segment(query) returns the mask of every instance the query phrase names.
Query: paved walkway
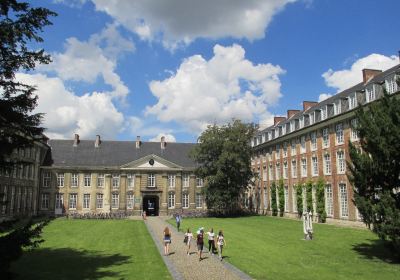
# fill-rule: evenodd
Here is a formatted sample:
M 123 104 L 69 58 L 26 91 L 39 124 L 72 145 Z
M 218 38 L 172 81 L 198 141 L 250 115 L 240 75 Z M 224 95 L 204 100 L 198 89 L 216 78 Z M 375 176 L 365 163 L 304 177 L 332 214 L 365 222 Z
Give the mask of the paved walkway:
M 217 255 L 212 256 L 207 250 L 203 251 L 203 260 L 199 261 L 195 239 L 193 239 L 189 257 L 186 253 L 187 249 L 183 241 L 185 235 L 181 232 L 177 232 L 175 228 L 170 225 L 161 217 L 148 217 L 145 223 L 154 241 L 158 248 L 163 259 L 171 273 L 174 279 L 191 279 L 196 280 L 229 279 L 251 279 L 250 277 L 230 264 L 218 259 Z M 166 226 L 168 226 L 172 233 L 172 243 L 170 246 L 170 256 L 164 256 L 164 248 L 162 240 L 163 231 Z M 207 241 L 205 237 L 205 246 Z

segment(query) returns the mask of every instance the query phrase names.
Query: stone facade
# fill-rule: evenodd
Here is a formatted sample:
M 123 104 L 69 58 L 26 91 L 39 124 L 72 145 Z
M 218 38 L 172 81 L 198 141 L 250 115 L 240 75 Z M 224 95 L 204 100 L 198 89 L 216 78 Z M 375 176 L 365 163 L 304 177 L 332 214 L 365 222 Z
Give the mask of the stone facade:
M 247 205 L 260 213 L 271 214 L 271 188 L 274 182 L 278 184 L 282 179 L 285 187 L 285 217 L 297 217 L 296 193 L 293 186 L 303 185 L 309 181 L 316 183 L 319 178 L 323 178 L 326 184 L 325 189 L 325 209 L 328 215 L 328 220 L 362 221 L 360 216 L 353 202 L 353 188 L 347 176 L 348 172 L 347 163 L 349 159 L 349 141 L 357 145 L 359 140 L 356 129 L 355 108 L 360 105 L 367 105 L 380 97 L 384 89 L 389 93 L 397 96 L 399 89 L 400 66 L 399 65 L 384 72 L 380 71 L 367 69 L 363 71 L 363 82 L 328 99 L 319 103 L 307 101 L 303 102 L 303 111 L 289 110 L 286 117 L 275 118 L 274 125 L 258 132 L 253 139 L 252 144 L 255 154 L 252 160 L 252 170 L 259 175 L 254 186 L 249 187 Z

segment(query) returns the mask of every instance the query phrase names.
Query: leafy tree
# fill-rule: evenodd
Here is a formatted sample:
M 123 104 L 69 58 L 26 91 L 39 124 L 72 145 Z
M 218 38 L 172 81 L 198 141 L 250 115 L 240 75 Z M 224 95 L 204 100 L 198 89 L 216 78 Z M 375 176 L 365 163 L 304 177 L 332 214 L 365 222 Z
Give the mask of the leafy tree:
M 219 126 L 215 125 L 209 126 L 201 135 L 198 140 L 199 144 L 193 150 L 191 154 L 194 159 L 199 165 L 195 171 L 196 175 L 204 179 L 206 183 L 204 190 L 208 209 L 220 215 L 233 214 L 240 209 L 239 199 L 251 182 L 254 175 L 251 169 L 251 160 L 252 150 L 249 144 L 255 132 L 256 127 L 252 124 L 245 124 L 238 120 L 234 120 L 233 122 L 226 125 Z
M 284 183 L 282 179 L 279 182 L 278 188 L 279 206 L 279 213 L 281 217 L 284 215 L 285 205 L 284 188 Z
M 316 194 L 316 211 L 318 215 L 319 221 L 320 222 L 325 223 L 326 221 L 327 213 L 326 215 L 325 204 L 325 181 L 321 178 L 320 178 L 315 186 Z
M 3 233 L 0 237 L 0 275 L 5 279 L 9 279 L 13 276 L 10 271 L 10 264 L 14 261 L 18 259 L 22 254 L 24 249 L 32 249 L 38 247 L 39 244 L 43 242 L 43 240 L 39 238 L 43 228 L 49 221 L 41 222 L 35 225 L 31 220 L 21 226 L 17 226 L 16 228 L 12 229 L 12 227 L 16 225 L 15 222 L 4 222 L 0 227 L 0 234 Z
M 44 53 L 44 49 L 38 50 L 33 50 L 29 48 L 35 43 L 39 43 L 44 40 L 38 35 L 44 27 L 51 24 L 48 18 L 57 14 L 45 8 L 33 8 L 27 3 L 20 3 L 15 0 L 2 0 L 0 4 L 0 168 L 9 168 L 13 165 L 13 161 L 10 157 L 13 151 L 18 148 L 32 146 L 34 138 L 41 137 L 44 128 L 39 127 L 42 115 L 31 113 L 37 104 L 37 98 L 34 87 L 20 82 L 15 79 L 16 72 L 23 70 L 27 71 L 32 70 L 39 64 L 48 64 L 50 61 L 50 56 Z
M 272 214 L 273 216 L 277 216 L 278 212 L 277 201 L 276 193 L 277 189 L 275 182 L 272 182 L 271 189 L 271 204 Z
M 348 163 L 350 171 L 349 178 L 353 184 L 354 188 L 354 201 L 363 219 L 364 223 L 376 233 L 382 240 L 390 240 L 399 253 L 400 251 L 400 134 L 400 101 L 397 95 L 391 96 L 384 92 L 384 96 L 380 100 L 359 108 L 356 112 L 357 123 L 356 128 L 358 131 L 360 139 L 359 145 L 355 145 L 350 142 L 350 157 L 351 161 Z
M 306 192 L 306 206 L 307 212 L 311 212 L 314 213 L 313 204 L 312 192 L 313 190 L 313 185 L 312 181 L 308 181 L 306 184 L 305 188 Z
M 296 188 L 296 197 L 297 207 L 298 217 L 301 218 L 303 213 L 303 186 L 301 185 L 297 185 Z

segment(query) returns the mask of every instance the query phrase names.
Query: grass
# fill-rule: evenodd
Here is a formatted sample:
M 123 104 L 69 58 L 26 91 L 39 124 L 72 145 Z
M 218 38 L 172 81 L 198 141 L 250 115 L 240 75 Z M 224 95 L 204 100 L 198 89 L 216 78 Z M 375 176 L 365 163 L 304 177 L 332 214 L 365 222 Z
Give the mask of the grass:
M 44 228 L 42 236 L 45 241 L 39 248 L 25 253 L 23 257 L 13 264 L 12 269 L 17 275 L 17 279 L 102 279 L 172 279 L 143 222 L 130 220 L 78 220 L 56 219 Z
M 180 227 L 184 230 L 189 226 L 194 233 L 201 226 L 205 227 L 206 232 L 212 226 L 216 233 L 219 229 L 223 229 L 227 245 L 224 251 L 225 260 L 229 262 L 256 279 L 364 279 L 399 279 L 400 271 L 400 264 L 375 235 L 367 230 L 340 227 L 323 224 L 314 224 L 314 241 L 303 241 L 302 222 L 280 218 L 260 217 L 232 218 L 206 218 L 184 219 Z M 175 220 L 170 220 L 171 225 L 175 225 Z

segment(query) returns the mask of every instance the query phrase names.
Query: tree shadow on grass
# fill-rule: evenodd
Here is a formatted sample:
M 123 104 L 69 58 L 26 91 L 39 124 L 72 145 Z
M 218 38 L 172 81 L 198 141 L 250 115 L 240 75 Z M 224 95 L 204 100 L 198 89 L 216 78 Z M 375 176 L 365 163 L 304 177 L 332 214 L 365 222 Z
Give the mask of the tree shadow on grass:
M 130 257 L 118 254 L 108 255 L 93 251 L 77 250 L 66 248 L 52 249 L 44 248 L 34 250 L 27 252 L 18 262 L 14 263 L 12 269 L 17 279 L 72 279 L 76 280 L 85 279 L 97 279 L 105 277 L 120 278 L 125 278 L 119 272 L 115 271 L 115 266 L 121 265 L 129 262 Z
M 370 243 L 362 243 L 353 245 L 353 250 L 357 252 L 365 258 L 370 260 L 379 259 L 387 263 L 394 264 L 400 264 L 400 256 L 395 252 L 390 243 L 380 240 L 370 240 L 369 239 Z

